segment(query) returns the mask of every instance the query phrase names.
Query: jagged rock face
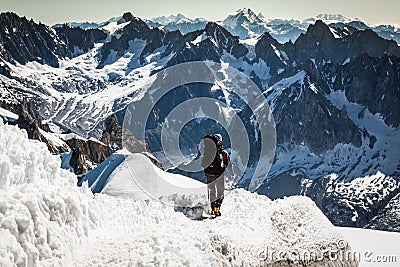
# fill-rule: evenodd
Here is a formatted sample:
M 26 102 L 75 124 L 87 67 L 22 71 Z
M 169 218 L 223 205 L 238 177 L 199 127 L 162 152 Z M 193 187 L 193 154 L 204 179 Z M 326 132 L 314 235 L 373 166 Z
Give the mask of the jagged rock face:
M 0 32 L 0 42 L 2 43 L 1 52 L 2 56 L 8 61 L 14 60 L 21 64 L 24 64 L 31 61 L 36 61 L 43 64 L 44 63 L 57 68 L 59 65 L 57 56 L 64 57 L 68 55 L 67 47 L 63 44 L 48 26 L 41 24 L 37 24 L 32 21 L 28 21 L 25 17 L 21 18 L 14 13 L 0 13 L 0 24 L 2 28 Z
M 114 60 L 109 56 L 115 53 L 117 58 L 122 56 L 129 50 L 130 46 L 135 40 L 139 40 L 145 42 L 139 58 L 142 63 L 145 55 L 164 45 L 172 45 L 182 36 L 179 31 L 171 32 L 166 31 L 155 28 L 151 28 L 139 18 L 133 16 L 129 13 L 125 13 L 123 19 L 120 23 L 129 22 L 121 31 L 120 35 L 116 36 L 112 36 L 111 41 L 104 44 L 101 53 L 101 60 L 98 68 L 101 68 L 111 60 Z
M 335 35 L 340 38 L 343 38 L 347 36 L 351 35 L 357 31 L 357 29 L 361 29 L 364 30 L 368 28 L 364 28 L 361 26 L 357 27 L 353 27 L 349 25 L 345 25 L 345 24 L 339 26 L 333 25 L 331 24 L 330 26 L 332 30 L 333 32 L 334 30 Z M 390 40 L 389 38 L 388 40 Z
M 87 141 L 74 138 L 66 141 L 68 145 L 72 150 L 72 155 L 70 160 L 70 164 L 73 168 L 76 174 L 82 174 L 87 172 L 102 162 L 115 151 L 109 147 L 97 142 L 90 140 Z
M 224 50 L 237 58 L 239 58 L 247 54 L 248 50 L 245 46 L 239 43 L 239 38 L 234 36 L 230 34 L 227 30 L 215 23 L 210 22 L 206 26 L 204 30 L 210 40 L 214 40 L 213 44 L 217 43 L 217 51 L 221 56 Z
M 384 56 L 380 58 L 375 58 L 371 57 L 366 54 L 363 54 L 353 59 L 347 64 L 343 65 L 335 63 L 330 63 L 326 64 L 317 72 L 320 77 L 317 81 L 317 85 L 325 84 L 328 88 L 327 93 L 330 89 L 336 91 L 344 91 L 348 100 L 354 103 L 358 103 L 366 107 L 373 114 L 380 113 L 388 126 L 397 127 L 400 125 L 400 106 L 395 103 L 400 103 L 400 81 L 399 77 L 400 69 L 400 62 L 398 57 L 390 56 Z
M 79 50 L 86 52 L 94 46 L 94 43 L 105 39 L 108 35 L 101 30 L 95 29 L 84 30 L 80 28 L 71 28 L 66 25 L 60 28 L 56 28 L 55 32 L 47 26 L 41 23 L 37 24 L 32 20 L 28 21 L 25 17 L 22 18 L 14 13 L 9 12 L 0 14 L 0 23 L 2 26 L 0 33 L 0 41 L 2 45 L 0 48 L 0 57 L 9 62 L 15 61 L 21 64 L 25 64 L 28 62 L 35 61 L 43 64 L 47 64 L 54 67 L 59 67 L 59 58 L 72 57 L 79 55 Z M 0 73 L 6 76 L 10 76 L 9 70 L 0 64 Z
M 316 21 L 315 25 L 311 25 L 308 29 L 306 34 L 301 34 L 294 44 L 294 50 L 295 62 L 300 63 L 312 59 L 314 59 L 318 65 L 321 63 L 323 59 L 328 60 L 327 53 L 331 53 L 335 46 L 335 39 L 332 33 L 328 27 L 321 21 Z
M 361 135 L 359 130 L 355 124 L 349 119 L 345 109 L 340 110 L 328 101 L 323 90 L 323 86 L 317 88 L 316 84 L 322 85 L 312 78 L 312 74 L 305 77 L 300 84 L 296 83 L 287 88 L 284 93 L 280 96 L 274 107 L 274 116 L 277 127 L 277 138 L 278 144 L 282 144 L 287 143 L 299 145 L 305 145 L 311 149 L 314 153 L 322 153 L 334 148 L 335 144 L 342 143 L 351 144 L 357 147 L 361 146 Z
M 121 128 L 118 124 L 118 119 L 115 113 L 106 121 L 106 127 L 104 131 L 103 132 L 101 140 L 103 143 L 116 149 L 122 149 L 122 132 Z
M 341 67 L 339 71 L 331 73 L 332 77 L 337 77 L 334 86 L 336 90 L 344 90 L 349 101 L 361 104 L 367 107 L 369 111 L 374 114 L 379 113 L 383 115 L 385 121 L 389 126 L 398 127 L 400 124 L 400 98 L 400 58 L 391 56 L 389 57 L 385 56 L 381 58 L 373 58 L 363 54 L 345 66 Z M 341 85 L 339 81 L 344 81 Z
M 125 13 L 124 13 L 122 17 L 117 23 L 119 24 L 132 21 L 132 19 L 133 21 L 135 17 L 131 14 L 133 13 L 127 12 Z
M 220 62 L 221 58 L 226 54 L 229 54 L 237 58 L 243 57 L 247 54 L 248 50 L 244 45 L 239 42 L 239 38 L 231 35 L 227 30 L 215 23 L 210 22 L 206 25 L 205 29 L 193 32 L 183 36 L 177 45 L 173 46 L 172 49 L 166 50 L 165 54 L 175 52 L 175 56 L 168 62 L 168 66 L 170 66 L 185 62 L 210 60 L 216 62 Z
M 139 140 L 134 137 L 129 131 L 118 125 L 118 119 L 116 115 L 117 114 L 113 114 L 106 122 L 106 127 L 102 135 L 101 141 L 105 144 L 111 147 L 112 149 L 117 150 L 125 148 L 132 153 L 150 152 L 147 145 L 145 141 Z
M 145 42 L 144 46 L 140 54 L 139 59 L 140 63 L 144 63 L 144 56 L 164 46 L 163 56 L 172 54 L 176 54 L 170 61 L 168 65 L 172 65 L 189 61 L 206 60 L 206 59 L 218 62 L 224 52 L 228 53 L 238 58 L 243 57 L 248 51 L 246 47 L 239 43 L 239 38 L 231 35 L 227 30 L 215 23 L 208 23 L 203 31 L 201 30 L 190 33 L 184 36 L 178 31 L 171 32 L 155 28 L 151 28 L 139 18 L 131 16 L 125 16 L 123 22 L 130 22 L 123 29 L 118 37 L 113 36 L 111 40 L 103 46 L 101 54 L 101 61 L 98 67 L 101 68 L 112 59 L 110 55 L 116 54 L 116 57 L 120 57 L 126 53 L 135 40 L 139 40 Z M 195 39 L 200 35 L 204 33 L 206 36 L 205 40 L 195 43 Z
M 96 29 L 92 29 L 84 30 L 80 28 L 72 28 L 66 25 L 63 26 L 55 29 L 60 39 L 64 41 L 72 55 L 77 55 L 88 51 L 93 48 L 95 43 L 103 40 L 108 36 L 104 31 Z
M 400 184 L 397 180 L 382 174 L 378 174 L 374 176 L 354 180 L 350 183 L 339 183 L 331 176 L 327 176 L 311 183 L 303 191 L 304 194 L 311 197 L 331 221 L 336 225 L 354 227 L 364 227 L 378 221 L 374 217 L 381 213 L 385 206 L 389 205 L 387 211 L 389 212 L 392 206 L 399 203 L 396 197 L 400 191 Z
M 291 63 L 289 58 L 292 54 L 292 44 L 288 43 L 284 45 L 281 44 L 277 41 L 267 32 L 260 37 L 260 39 L 255 46 L 256 59 L 254 61 L 258 62 L 260 58 L 269 64 L 273 70 L 269 72 L 271 73 L 278 74 L 278 69 L 284 69 Z M 287 51 L 283 54 L 277 53 L 276 51 Z
M 315 25 L 311 25 L 308 29 L 306 33 L 301 35 L 294 44 L 294 59 L 297 64 L 311 59 L 315 60 L 317 65 L 322 65 L 326 62 L 336 62 L 341 63 L 365 53 L 373 57 L 380 57 L 386 55 L 400 56 L 400 49 L 396 43 L 397 42 L 381 39 L 376 33 L 371 30 L 360 31 L 356 31 L 352 34 L 341 38 L 335 38 L 328 26 L 321 21 L 317 21 Z
M 391 200 L 379 214 L 370 221 L 366 227 L 371 229 L 389 231 L 400 232 L 400 193 L 391 199 Z
M 91 170 L 99 164 L 103 162 L 105 159 L 118 150 L 125 148 L 132 153 L 150 153 L 146 142 L 137 139 L 127 131 L 118 125 L 118 120 L 116 114 L 113 114 L 106 122 L 106 126 L 101 139 L 102 143 L 89 140 L 83 140 L 74 138 L 67 141 L 68 146 L 72 149 L 72 155 L 70 161 L 70 165 L 74 169 L 76 174 L 83 174 Z M 162 165 L 153 158 L 149 157 L 158 167 L 162 168 Z
M 369 177 L 356 179 L 349 183 L 343 183 L 339 181 L 335 175 L 328 175 L 316 180 L 309 180 L 305 179 L 301 176 L 296 176 L 288 175 L 272 179 L 259 193 L 267 194 L 274 199 L 290 195 L 305 195 L 311 198 L 330 220 L 334 224 L 338 226 L 351 227 L 363 227 L 380 230 L 399 231 L 400 205 L 400 182 L 394 178 L 386 176 L 382 174 L 378 174 Z
M 142 153 L 148 157 L 152 162 L 155 165 L 161 169 L 164 170 L 162 165 L 155 157 L 151 155 L 148 145 L 145 140 L 139 140 L 134 136 L 127 130 L 122 127 L 118 124 L 118 119 L 116 114 L 113 114 L 106 122 L 106 127 L 103 132 L 101 141 L 110 147 L 115 151 L 123 148 L 127 149 L 130 153 Z
M 11 77 L 10 70 L 9 66 L 7 66 L 5 61 L 2 58 L 2 53 L 0 50 L 0 75 L 3 75 L 10 78 Z

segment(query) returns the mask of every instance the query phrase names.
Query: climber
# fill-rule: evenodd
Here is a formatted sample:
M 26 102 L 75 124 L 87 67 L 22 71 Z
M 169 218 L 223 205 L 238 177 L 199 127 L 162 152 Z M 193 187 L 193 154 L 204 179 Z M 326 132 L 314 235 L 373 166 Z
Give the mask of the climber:
M 207 179 L 208 196 L 211 204 L 211 215 L 216 217 L 221 215 L 220 209 L 222 202 L 224 198 L 225 180 L 225 171 L 227 170 L 230 177 L 234 181 L 234 174 L 232 165 L 228 153 L 223 149 L 222 142 L 222 136 L 219 134 L 209 134 L 204 137 L 204 152 L 202 160 L 202 166 Z

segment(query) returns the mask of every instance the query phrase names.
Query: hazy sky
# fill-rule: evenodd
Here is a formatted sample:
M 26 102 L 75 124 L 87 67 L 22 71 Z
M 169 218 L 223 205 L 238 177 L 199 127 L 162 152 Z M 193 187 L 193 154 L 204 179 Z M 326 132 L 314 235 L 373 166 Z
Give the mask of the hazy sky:
M 284 0 L 249 0 L 245 1 L 231 0 L 202 0 L 198 1 L 180 0 L 161 1 L 149 0 L 98 0 L 94 1 L 88 0 L 0 0 L 0 11 L 12 11 L 18 14 L 50 25 L 61 22 L 74 21 L 91 21 L 98 22 L 107 20 L 111 17 L 121 15 L 128 10 L 135 15 L 144 18 L 181 13 L 190 17 L 203 17 L 213 20 L 220 20 L 240 8 L 248 7 L 257 13 L 262 12 L 266 18 L 292 18 L 301 19 L 314 16 L 320 13 L 339 13 L 346 16 L 355 17 L 372 24 L 381 23 L 400 24 L 400 0 Z

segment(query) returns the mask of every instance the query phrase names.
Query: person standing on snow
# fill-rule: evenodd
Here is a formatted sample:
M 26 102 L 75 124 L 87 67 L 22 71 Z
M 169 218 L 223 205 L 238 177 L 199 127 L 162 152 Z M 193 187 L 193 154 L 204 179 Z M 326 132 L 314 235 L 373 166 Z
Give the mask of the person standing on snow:
M 204 137 L 204 152 L 201 165 L 204 169 L 204 174 L 206 175 L 207 181 L 208 194 L 211 205 L 211 215 L 216 216 L 221 216 L 220 208 L 224 198 L 225 180 L 225 171 L 227 170 L 233 181 L 234 179 L 234 174 L 233 169 L 228 153 L 223 149 L 222 142 L 222 136 L 219 134 L 209 134 Z

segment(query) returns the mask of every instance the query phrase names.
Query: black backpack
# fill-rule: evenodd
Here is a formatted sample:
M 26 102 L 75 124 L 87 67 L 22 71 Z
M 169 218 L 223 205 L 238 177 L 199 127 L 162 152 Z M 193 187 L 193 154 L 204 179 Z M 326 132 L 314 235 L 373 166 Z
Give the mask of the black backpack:
M 206 135 L 203 140 L 204 140 L 204 153 L 202 161 L 202 166 L 204 169 L 204 173 L 207 175 L 219 176 L 223 174 L 225 167 L 223 162 L 222 155 L 223 148 L 222 143 L 216 135 Z

